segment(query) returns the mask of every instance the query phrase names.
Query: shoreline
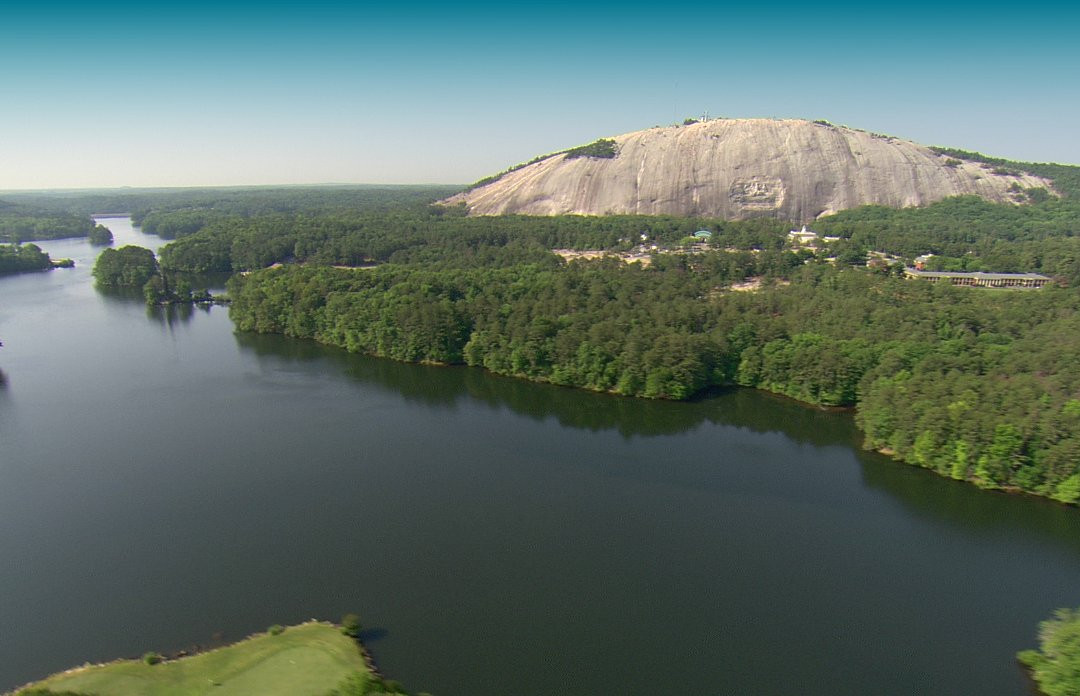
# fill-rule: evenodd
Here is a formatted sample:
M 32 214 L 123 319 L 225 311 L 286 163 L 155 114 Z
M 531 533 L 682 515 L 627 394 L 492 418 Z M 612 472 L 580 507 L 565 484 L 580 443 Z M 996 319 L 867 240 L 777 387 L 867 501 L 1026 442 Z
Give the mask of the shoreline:
M 457 367 L 478 368 L 495 377 L 519 380 L 535 384 L 541 384 L 622 398 L 650 401 L 666 401 L 674 403 L 693 403 L 706 397 L 711 389 L 750 389 L 783 400 L 792 402 L 804 408 L 827 412 L 847 412 L 854 414 L 857 410 L 858 404 L 843 406 L 826 405 L 803 401 L 785 394 L 756 387 L 750 387 L 737 384 L 712 385 L 696 392 L 685 399 L 653 398 L 618 393 L 610 390 L 591 389 L 581 386 L 555 383 L 549 380 L 530 377 L 525 375 L 505 374 L 495 372 L 481 365 L 427 361 L 404 360 L 366 352 L 354 352 L 336 344 L 324 342 L 314 338 L 298 338 L 275 332 L 243 331 L 255 335 L 271 335 L 303 341 L 310 341 L 318 345 L 337 349 L 350 353 L 407 364 L 452 368 Z M 1067 508 L 1080 506 L 1080 503 L 1074 504 L 1012 486 L 988 488 L 980 487 L 971 479 L 956 479 L 935 470 L 906 460 L 888 447 L 876 448 L 862 444 L 861 449 L 883 455 L 898 463 L 930 472 L 942 478 L 958 481 L 987 492 L 997 492 L 1024 496 L 1042 500 Z M 855 429 L 865 439 L 865 432 L 856 425 Z
M 28 689 L 52 689 L 42 684 L 50 680 L 76 676 L 86 671 L 130 663 L 143 663 L 143 655 L 132 657 L 121 657 L 101 662 L 88 662 L 51 673 L 42 677 L 18 686 L 11 690 L 0 692 L 0 696 L 16 696 Z M 236 647 L 253 640 L 275 636 L 268 630 L 248 634 L 242 638 L 215 646 L 203 646 L 198 644 L 169 653 L 155 653 L 162 658 L 155 666 L 174 664 L 220 651 Z M 355 646 L 360 657 L 369 673 L 379 679 L 386 679 L 361 638 L 342 633 Z M 282 633 L 286 633 L 291 630 L 318 625 L 341 631 L 342 627 L 337 623 L 313 618 L 300 623 L 284 626 Z

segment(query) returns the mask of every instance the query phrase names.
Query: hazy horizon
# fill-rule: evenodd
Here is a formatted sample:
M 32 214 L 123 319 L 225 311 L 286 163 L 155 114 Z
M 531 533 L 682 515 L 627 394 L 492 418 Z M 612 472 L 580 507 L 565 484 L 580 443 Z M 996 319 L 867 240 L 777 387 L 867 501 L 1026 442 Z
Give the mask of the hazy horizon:
M 827 11 L 790 2 L 764 8 L 697 6 L 672 8 L 630 4 L 412 5 L 405 9 L 271 4 L 82 5 L 54 3 L 11 8 L 0 28 L 0 153 L 0 190 L 386 184 L 465 184 L 547 152 L 698 115 L 820 119 L 932 145 L 946 145 L 1012 159 L 1080 164 L 1080 143 L 1073 134 L 1080 97 L 1071 78 L 1080 66 L 1080 50 L 1069 37 L 1080 10 L 1060 3 L 1026 14 L 983 6 L 914 6 L 874 8 L 834 4 Z

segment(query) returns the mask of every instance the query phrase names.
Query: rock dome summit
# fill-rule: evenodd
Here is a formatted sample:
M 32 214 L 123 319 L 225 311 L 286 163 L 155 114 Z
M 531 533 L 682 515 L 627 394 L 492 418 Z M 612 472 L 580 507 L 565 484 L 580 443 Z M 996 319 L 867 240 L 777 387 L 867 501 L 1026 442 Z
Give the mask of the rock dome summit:
M 1024 189 L 1041 188 L 1054 191 L 1049 180 L 980 163 L 958 160 L 914 142 L 819 121 L 784 119 L 715 119 L 678 126 L 657 127 L 603 139 L 591 145 L 546 156 L 488 179 L 444 201 L 448 204 L 466 203 L 471 215 L 662 214 L 740 219 L 765 216 L 804 222 L 859 205 L 878 204 L 894 207 L 922 206 L 952 195 L 975 194 L 993 202 L 1025 202 Z

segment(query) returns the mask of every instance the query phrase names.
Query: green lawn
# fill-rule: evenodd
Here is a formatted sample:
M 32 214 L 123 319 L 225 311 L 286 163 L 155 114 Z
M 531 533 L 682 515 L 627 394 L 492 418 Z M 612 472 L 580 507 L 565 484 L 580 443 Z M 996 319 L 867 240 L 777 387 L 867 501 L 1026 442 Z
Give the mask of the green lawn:
M 356 642 L 330 624 L 314 622 L 288 628 L 278 636 L 261 634 L 230 646 L 194 656 L 150 666 L 140 661 L 129 660 L 77 669 L 50 677 L 31 686 L 58 691 L 75 691 L 104 696 L 191 696 L 197 695 L 234 696 L 258 694 L 262 696 L 298 696 L 323 694 L 336 686 L 349 674 L 368 671 Z

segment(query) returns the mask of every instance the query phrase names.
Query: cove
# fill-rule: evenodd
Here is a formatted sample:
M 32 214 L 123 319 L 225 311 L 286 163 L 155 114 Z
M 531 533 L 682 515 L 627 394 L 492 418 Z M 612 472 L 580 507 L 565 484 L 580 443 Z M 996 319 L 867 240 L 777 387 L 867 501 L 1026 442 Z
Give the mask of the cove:
M 74 257 L 77 268 L 0 278 L 0 368 L 6 376 L 0 400 L 0 691 L 74 664 L 240 638 L 269 625 L 360 613 L 368 630 L 364 638 L 383 672 L 412 689 L 444 696 L 564 693 L 927 694 L 1026 694 L 1029 686 L 1012 655 L 1035 644 L 1036 625 L 1056 607 L 1080 605 L 1080 511 L 1041 500 L 989 493 L 863 451 L 849 414 L 825 412 L 752 391 L 727 391 L 690 403 L 652 402 L 600 395 L 497 377 L 478 370 L 397 364 L 276 336 L 236 335 L 223 307 L 147 309 L 140 300 L 95 291 L 89 275 L 97 250 L 81 239 L 39 243 L 54 257 Z M 122 243 L 160 244 L 116 217 L 102 221 Z

